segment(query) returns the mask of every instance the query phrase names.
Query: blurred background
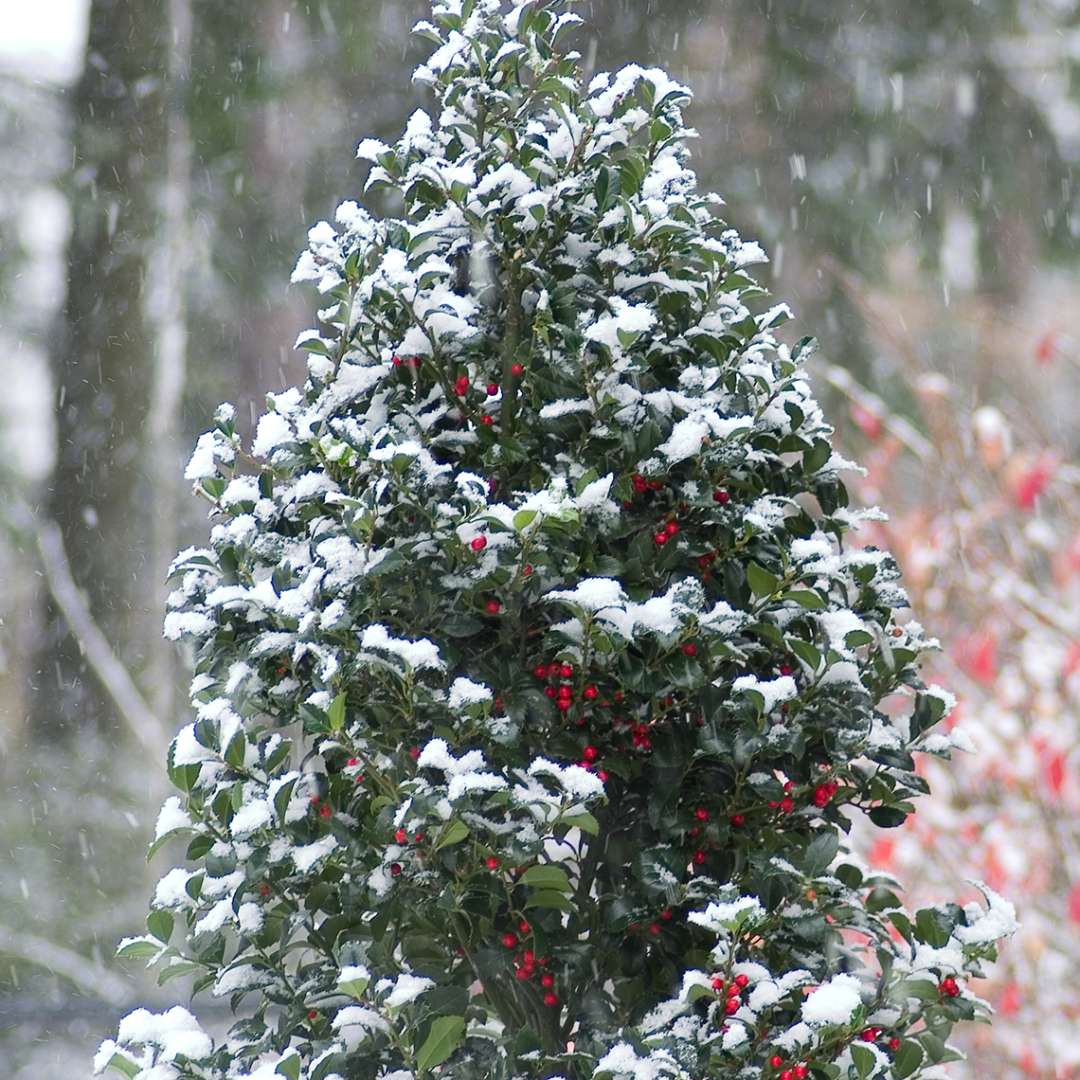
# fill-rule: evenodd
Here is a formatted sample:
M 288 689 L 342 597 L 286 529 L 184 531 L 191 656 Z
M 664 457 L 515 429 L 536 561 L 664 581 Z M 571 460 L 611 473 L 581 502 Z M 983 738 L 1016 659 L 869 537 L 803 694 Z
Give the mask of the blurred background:
M 0 0 L 0 1060 L 6 1078 L 86 1078 L 93 1049 L 129 1007 L 182 1000 L 182 991 L 110 960 L 118 938 L 140 930 L 151 885 L 170 863 L 142 861 L 164 787 L 163 750 L 184 712 L 185 659 L 160 636 L 165 570 L 173 551 L 204 536 L 207 523 L 181 477 L 191 442 L 223 398 L 251 418 L 267 392 L 303 378 L 292 344 L 317 302 L 286 282 L 308 226 L 361 186 L 352 150 L 363 135 L 391 140 L 421 99 L 408 78 L 423 49 L 408 36 L 425 0 Z M 927 770 L 936 792 L 909 827 L 868 839 L 865 857 L 910 882 L 920 900 L 951 897 L 977 876 L 1015 900 L 1025 927 L 984 993 L 998 1008 L 998 1025 L 965 1034 L 970 1063 L 950 1067 L 958 1079 L 1080 1076 L 1080 422 L 1080 3 L 1062 0 L 582 0 L 581 51 L 590 70 L 634 61 L 662 65 L 695 88 L 696 161 L 704 184 L 725 194 L 729 220 L 773 254 L 762 280 L 796 309 L 795 334 L 815 333 L 822 347 L 811 368 L 845 451 L 868 468 L 852 488 L 860 502 L 887 506 L 892 519 L 863 540 L 893 547 L 905 568 L 917 616 L 945 643 L 931 675 L 954 690 L 978 755 Z

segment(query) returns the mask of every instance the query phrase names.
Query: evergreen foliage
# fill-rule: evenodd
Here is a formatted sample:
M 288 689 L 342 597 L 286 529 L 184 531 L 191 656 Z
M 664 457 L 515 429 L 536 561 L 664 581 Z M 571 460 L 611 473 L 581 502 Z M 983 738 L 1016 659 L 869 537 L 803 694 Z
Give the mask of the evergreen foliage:
M 917 623 L 897 621 L 906 599 L 889 555 L 850 543 L 862 515 L 848 508 L 839 460 L 802 368 L 811 348 L 777 341 L 784 305 L 755 314 L 763 293 L 746 271 L 765 256 L 721 222 L 718 198 L 697 193 L 681 114 L 690 92 L 659 71 L 632 66 L 582 85 L 576 56 L 561 44 L 577 20 L 564 3 L 443 0 L 420 29 L 436 47 L 417 75 L 439 98 L 435 117 L 418 111 L 395 146 L 364 140 L 369 182 L 400 200 L 400 218 L 377 220 L 351 201 L 313 229 L 293 280 L 316 282 L 328 305 L 299 344 L 310 353 L 306 386 L 274 394 L 247 448 L 227 406 L 199 442 L 187 475 L 212 505 L 211 545 L 179 555 L 165 634 L 195 645 L 194 723 L 180 731 L 168 755 L 176 796 L 163 808 L 154 847 L 184 835 L 188 862 L 160 880 L 144 935 L 120 947 L 233 1002 L 244 1017 L 216 1043 L 185 1009 L 129 1015 L 96 1064 L 144 1080 L 268 1077 L 405 1080 L 431 1072 L 457 1078 L 939 1077 L 952 1024 L 987 1012 L 966 984 L 1014 925 L 1011 907 L 987 889 L 984 904 L 903 911 L 892 879 L 867 872 L 844 838 L 859 811 L 884 829 L 902 823 L 926 788 L 912 754 L 949 754 L 951 738 L 933 731 L 952 701 L 916 674 L 928 641 Z

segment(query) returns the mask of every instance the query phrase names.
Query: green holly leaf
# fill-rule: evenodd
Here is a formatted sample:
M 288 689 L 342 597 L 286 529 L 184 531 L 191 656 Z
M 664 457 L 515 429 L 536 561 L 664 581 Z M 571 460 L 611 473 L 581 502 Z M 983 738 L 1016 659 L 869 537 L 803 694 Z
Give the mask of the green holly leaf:
M 438 1017 L 431 1025 L 427 1038 L 416 1055 L 416 1068 L 418 1073 L 425 1073 L 446 1061 L 461 1043 L 465 1030 L 465 1019 L 461 1016 Z

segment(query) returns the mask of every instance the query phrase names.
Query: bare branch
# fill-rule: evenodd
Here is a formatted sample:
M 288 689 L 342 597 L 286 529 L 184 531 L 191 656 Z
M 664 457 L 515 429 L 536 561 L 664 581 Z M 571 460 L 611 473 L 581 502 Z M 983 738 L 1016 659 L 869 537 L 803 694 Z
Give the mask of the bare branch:
M 112 1005 L 124 1005 L 132 999 L 132 988 L 127 980 L 73 950 L 24 931 L 18 932 L 0 924 L 0 952 L 12 956 L 58 975 Z
M 95 622 L 83 596 L 72 575 L 60 529 L 54 522 L 37 520 L 35 524 L 36 541 L 50 593 L 63 614 L 70 631 L 78 643 L 85 657 L 131 732 L 142 745 L 157 757 L 168 741 L 163 726 L 136 686 L 130 674 L 114 653 L 108 641 Z

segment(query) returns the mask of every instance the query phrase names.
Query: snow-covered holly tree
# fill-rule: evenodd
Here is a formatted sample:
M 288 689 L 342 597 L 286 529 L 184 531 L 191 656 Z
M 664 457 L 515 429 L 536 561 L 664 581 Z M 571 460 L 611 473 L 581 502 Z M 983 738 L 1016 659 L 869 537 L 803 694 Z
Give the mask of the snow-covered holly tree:
M 921 683 L 915 665 L 930 643 L 916 623 L 896 619 L 906 600 L 888 554 L 844 545 L 861 516 L 849 509 L 827 427 L 802 371 L 808 342 L 789 348 L 772 335 L 786 308 L 753 313 L 762 294 L 745 269 L 765 256 L 721 222 L 719 198 L 697 193 L 681 111 L 691 95 L 660 71 L 632 66 L 584 84 L 562 37 L 578 21 L 562 2 L 443 0 L 417 29 L 437 46 L 416 76 L 436 93 L 436 113 L 416 112 L 395 146 L 364 140 L 358 153 L 401 216 L 380 221 L 351 201 L 313 229 L 293 276 L 325 294 L 319 329 L 301 336 L 310 375 L 304 387 L 273 394 L 248 448 L 225 406 L 198 445 L 186 474 L 212 505 L 211 545 L 179 555 L 165 633 L 195 645 L 194 720 L 171 745 L 168 774 L 181 793 L 163 808 L 154 845 L 186 835 L 188 861 L 160 879 L 144 935 L 120 947 L 228 1000 L 242 1017 L 216 1041 L 185 1008 L 130 1014 L 97 1056 L 97 1068 L 139 1078 L 554 1078 L 621 1080 L 941 1076 L 953 1024 L 988 1012 L 966 984 L 1014 926 L 1011 906 L 986 889 L 986 903 L 904 911 L 891 878 L 870 874 L 846 848 L 845 833 L 856 814 L 883 828 L 900 825 L 925 787 L 913 760 L 951 704 L 947 693 Z

